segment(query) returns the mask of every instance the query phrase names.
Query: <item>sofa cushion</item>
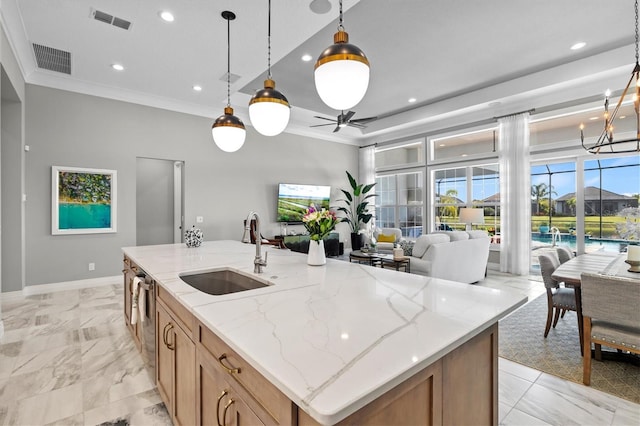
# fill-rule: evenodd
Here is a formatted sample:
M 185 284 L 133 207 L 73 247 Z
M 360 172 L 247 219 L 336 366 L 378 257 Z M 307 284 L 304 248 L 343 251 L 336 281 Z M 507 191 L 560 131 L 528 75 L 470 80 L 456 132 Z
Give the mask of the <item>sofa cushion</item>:
M 420 258 L 424 255 L 430 245 L 437 243 L 442 243 L 449 242 L 450 240 L 448 233 L 437 233 L 422 235 L 416 239 L 416 241 L 414 244 L 412 252 L 412 256 Z
M 432 233 L 433 234 L 444 234 L 448 236 L 449 236 L 450 241 L 454 241 L 467 240 L 469 239 L 469 234 L 465 231 L 437 231 Z
M 396 242 L 396 238 L 395 234 L 379 234 L 377 237 L 377 242 L 381 242 L 394 243 Z
M 483 230 L 472 230 L 467 232 L 469 236 L 469 239 L 483 238 L 487 238 L 489 237 L 487 231 Z
M 413 247 L 415 243 L 415 241 L 407 240 L 402 240 L 398 243 L 403 250 L 403 254 L 406 256 L 412 256 L 413 252 Z

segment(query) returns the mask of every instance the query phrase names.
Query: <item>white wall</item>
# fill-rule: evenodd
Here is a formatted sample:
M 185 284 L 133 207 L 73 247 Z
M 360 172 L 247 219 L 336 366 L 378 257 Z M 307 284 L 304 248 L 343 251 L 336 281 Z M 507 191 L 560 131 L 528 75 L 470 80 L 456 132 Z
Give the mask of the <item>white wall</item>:
M 26 144 L 31 145 L 26 157 L 27 226 L 26 241 L 27 265 L 26 284 L 31 285 L 115 275 L 121 272 L 121 247 L 135 245 L 136 235 L 136 156 L 185 161 L 185 228 L 195 224 L 195 216 L 204 216 L 203 229 L 205 240 L 228 239 L 239 240 L 242 235 L 242 221 L 251 209 L 260 213 L 263 224 L 262 235 L 269 236 L 279 233 L 279 226 L 275 223 L 277 183 L 285 182 L 332 185 L 332 201 L 340 197 L 339 189 L 348 187 L 345 170 L 358 174 L 358 147 L 287 134 L 269 138 L 258 135 L 249 125 L 246 143 L 237 153 L 224 153 L 213 144 L 210 129 L 214 118 L 200 117 L 32 85 L 26 85 Z M 118 231 L 114 234 L 51 236 L 51 165 L 111 169 L 118 171 Z M 343 241 L 347 239 L 348 229 L 340 227 Z M 97 264 L 94 272 L 88 272 L 88 262 Z

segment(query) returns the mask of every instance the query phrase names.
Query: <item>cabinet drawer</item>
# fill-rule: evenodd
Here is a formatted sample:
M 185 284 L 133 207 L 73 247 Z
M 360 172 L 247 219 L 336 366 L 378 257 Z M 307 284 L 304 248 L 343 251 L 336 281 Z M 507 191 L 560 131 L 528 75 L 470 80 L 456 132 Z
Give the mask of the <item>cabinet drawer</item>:
M 188 334 L 190 338 L 193 338 L 193 333 L 195 321 L 193 315 L 165 289 L 160 285 L 156 285 L 157 298 L 164 303 L 165 306 L 169 308 L 173 317 L 179 324 L 182 329 Z
M 198 343 L 216 359 L 216 366 L 228 379 L 239 384 L 236 388 L 247 404 L 265 424 L 271 424 L 288 425 L 293 424 L 295 413 L 295 405 L 280 391 L 236 353 L 204 325 L 198 323 Z

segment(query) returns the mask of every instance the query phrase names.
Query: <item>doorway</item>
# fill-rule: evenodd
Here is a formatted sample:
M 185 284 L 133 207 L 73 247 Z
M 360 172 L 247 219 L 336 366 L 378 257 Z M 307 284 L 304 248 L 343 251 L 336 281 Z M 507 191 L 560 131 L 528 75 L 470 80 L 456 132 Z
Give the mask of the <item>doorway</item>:
M 184 218 L 183 211 L 183 187 L 184 161 L 145 158 L 137 157 L 136 162 L 136 246 L 178 243 L 182 242 L 183 235 L 182 231 Z

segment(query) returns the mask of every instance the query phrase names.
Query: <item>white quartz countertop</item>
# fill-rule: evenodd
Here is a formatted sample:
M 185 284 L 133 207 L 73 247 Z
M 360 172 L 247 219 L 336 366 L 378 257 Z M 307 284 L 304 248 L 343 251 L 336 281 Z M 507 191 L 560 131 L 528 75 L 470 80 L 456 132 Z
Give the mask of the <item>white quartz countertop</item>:
M 306 255 L 263 245 L 263 253 L 268 251 L 268 264 L 261 275 L 252 273 L 256 246 L 233 241 L 209 241 L 196 248 L 187 248 L 184 244 L 132 247 L 123 248 L 123 252 L 171 293 L 215 333 L 302 409 L 322 424 L 333 424 L 345 418 L 487 328 L 525 302 L 527 297 L 515 293 L 329 259 L 325 266 L 307 266 Z M 219 296 L 204 294 L 185 283 L 178 277 L 182 273 L 220 269 L 229 268 L 265 281 L 272 285 L 258 289 Z

